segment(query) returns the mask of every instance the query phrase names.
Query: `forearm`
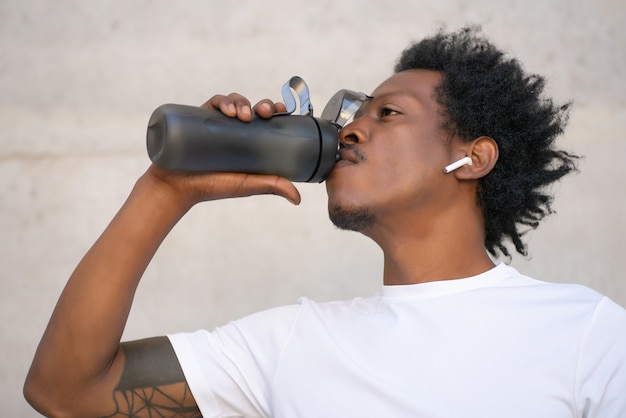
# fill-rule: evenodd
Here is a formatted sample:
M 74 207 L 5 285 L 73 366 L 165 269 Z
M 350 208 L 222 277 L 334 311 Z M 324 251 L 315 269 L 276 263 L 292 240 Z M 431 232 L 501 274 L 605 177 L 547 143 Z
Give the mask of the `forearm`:
M 175 198 L 174 191 L 150 176 L 144 176 L 139 180 L 126 202 L 100 237 L 79 264 L 69 280 L 60 298 L 35 356 L 27 384 L 53 389 L 61 394 L 65 391 L 72 394 L 96 384 L 116 385 L 115 376 L 121 374 L 121 366 L 117 363 L 119 344 L 137 286 L 145 269 L 164 238 L 190 206 Z M 113 368 L 114 373 L 108 373 Z

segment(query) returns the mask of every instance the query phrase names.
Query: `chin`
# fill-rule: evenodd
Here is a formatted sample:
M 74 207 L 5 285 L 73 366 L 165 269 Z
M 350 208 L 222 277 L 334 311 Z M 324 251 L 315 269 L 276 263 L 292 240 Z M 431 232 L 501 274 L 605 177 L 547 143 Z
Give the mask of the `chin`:
M 376 221 L 374 214 L 367 207 L 348 207 L 338 204 L 329 204 L 329 217 L 333 224 L 340 229 L 360 232 L 364 232 L 373 226 Z

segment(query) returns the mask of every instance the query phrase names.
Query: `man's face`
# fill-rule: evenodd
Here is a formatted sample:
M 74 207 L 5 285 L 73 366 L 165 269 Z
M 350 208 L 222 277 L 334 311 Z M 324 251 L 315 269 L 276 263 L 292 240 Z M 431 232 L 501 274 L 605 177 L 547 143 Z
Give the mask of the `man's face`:
M 395 222 L 410 222 L 417 215 L 430 220 L 446 202 L 445 184 L 449 182 L 442 170 L 452 159 L 449 136 L 442 128 L 441 106 L 436 102 L 435 89 L 441 81 L 441 73 L 427 70 L 410 70 L 395 74 L 380 85 L 372 94 L 373 98 L 365 103 L 355 117 L 354 121 L 342 129 L 340 134 L 342 145 L 342 157 L 326 182 L 329 199 L 329 211 L 331 219 L 340 228 L 357 230 L 367 234 L 374 227 Z

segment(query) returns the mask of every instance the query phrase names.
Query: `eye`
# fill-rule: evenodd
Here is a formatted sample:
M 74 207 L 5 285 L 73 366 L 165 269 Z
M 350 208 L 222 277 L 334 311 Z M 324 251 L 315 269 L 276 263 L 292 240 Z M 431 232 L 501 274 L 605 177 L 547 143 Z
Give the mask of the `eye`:
M 388 107 L 383 107 L 380 113 L 381 117 L 391 116 L 400 114 L 401 113 L 397 111 Z

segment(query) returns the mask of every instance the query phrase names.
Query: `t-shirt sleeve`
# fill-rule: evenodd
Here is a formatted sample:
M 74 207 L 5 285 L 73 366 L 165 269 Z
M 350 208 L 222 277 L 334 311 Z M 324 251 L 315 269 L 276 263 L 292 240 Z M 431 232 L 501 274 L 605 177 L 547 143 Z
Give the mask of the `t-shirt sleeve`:
M 179 361 L 189 386 L 201 412 L 205 418 L 238 416 L 247 417 L 271 417 L 272 382 L 275 372 L 280 362 L 282 351 L 287 343 L 300 311 L 300 305 L 292 305 L 268 310 L 251 315 L 217 328 L 211 332 L 204 330 L 188 333 L 181 333 L 168 335 Z
M 609 299 L 605 297 L 598 305 L 589 323 L 588 332 L 582 346 L 580 355 L 577 384 L 579 409 L 583 411 L 584 417 L 592 418 L 609 418 L 626 417 L 626 310 Z

